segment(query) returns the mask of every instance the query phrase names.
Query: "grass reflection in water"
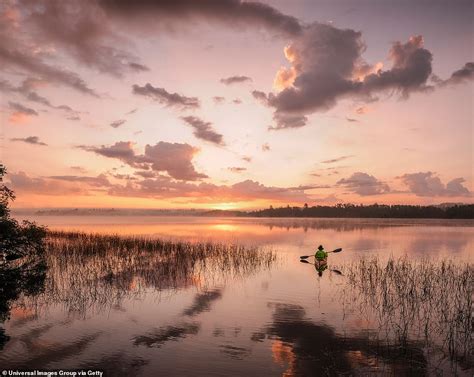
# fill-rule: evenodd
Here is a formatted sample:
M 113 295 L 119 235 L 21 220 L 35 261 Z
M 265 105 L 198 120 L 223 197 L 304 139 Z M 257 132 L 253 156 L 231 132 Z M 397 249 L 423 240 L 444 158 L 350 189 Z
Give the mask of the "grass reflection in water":
M 48 277 L 45 283 L 44 293 L 34 298 L 36 307 L 58 304 L 64 305 L 67 311 L 82 314 L 120 305 L 121 299 L 139 296 L 147 290 L 174 290 L 194 285 L 203 286 L 220 283 L 229 278 L 239 278 L 253 273 L 262 268 L 268 268 L 276 259 L 275 253 L 269 250 L 262 250 L 256 247 L 246 247 L 234 244 L 180 242 L 146 238 L 64 232 L 50 232 L 46 241 L 45 259 L 48 266 Z
M 472 264 L 425 260 L 411 261 L 406 258 L 390 259 L 385 263 L 376 258 L 372 259 L 362 259 L 346 267 L 345 272 L 349 284 L 344 296 L 350 306 L 358 306 L 361 312 L 370 321 L 378 324 L 377 338 L 385 343 L 397 344 L 402 349 L 407 347 L 410 342 L 417 341 L 434 351 L 449 357 L 455 369 L 458 364 L 464 369 L 473 368 L 473 339 L 474 317 L 473 303 L 474 285 L 474 269 Z

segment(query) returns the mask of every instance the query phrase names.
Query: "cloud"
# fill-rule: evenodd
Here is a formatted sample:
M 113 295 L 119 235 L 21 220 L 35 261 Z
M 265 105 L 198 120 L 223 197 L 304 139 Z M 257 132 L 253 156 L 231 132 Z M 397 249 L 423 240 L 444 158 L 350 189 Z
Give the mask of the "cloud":
M 228 26 L 241 28 L 250 26 L 275 31 L 282 34 L 291 35 L 298 35 L 302 29 L 300 22 L 295 18 L 284 14 L 269 5 L 257 2 L 234 0 L 203 0 L 196 2 L 195 0 L 163 1 L 136 0 L 132 2 L 125 0 L 99 0 L 99 5 L 110 15 L 118 17 L 122 20 L 131 21 L 138 19 L 142 23 L 148 21 L 148 24 L 156 25 L 173 30 L 178 26 L 188 27 L 192 21 L 207 23 L 212 22 L 219 23 Z
M 96 177 L 86 176 L 67 175 L 63 176 L 50 176 L 46 178 L 56 180 L 70 182 L 81 183 L 85 183 L 91 186 L 96 187 L 107 187 L 111 185 L 105 174 L 101 174 Z
M 249 163 L 252 161 L 252 157 L 248 156 L 244 156 L 243 155 L 242 160 Z
M 222 83 L 226 85 L 230 85 L 238 83 L 251 82 L 252 80 L 250 77 L 246 76 L 241 76 L 235 75 L 237 76 L 232 76 L 227 78 L 223 78 L 219 81 Z
M 26 115 L 33 116 L 37 116 L 39 115 L 38 112 L 33 109 L 27 107 L 21 104 L 13 102 L 9 102 L 9 108 L 13 110 L 15 112 L 20 113 Z
M 144 161 L 138 161 L 137 157 L 133 148 L 133 143 L 129 141 L 125 142 L 117 142 L 110 146 L 105 146 L 103 145 L 99 147 L 91 146 L 79 146 L 76 148 L 82 149 L 89 152 L 93 152 L 97 154 L 101 155 L 105 157 L 118 159 L 123 162 L 134 167 L 140 167 L 139 162 L 141 163 Z
M 195 97 L 188 97 L 181 95 L 177 93 L 170 93 L 163 88 L 154 87 L 150 84 L 148 82 L 145 86 L 133 85 L 133 93 L 139 95 L 145 96 L 166 106 L 171 107 L 176 107 L 182 109 L 188 109 L 199 108 L 200 104 L 199 99 Z
M 74 170 L 81 173 L 86 173 L 87 171 L 88 170 L 80 166 L 71 166 L 70 169 Z
M 287 188 L 267 186 L 255 181 L 249 180 L 243 181 L 230 186 L 226 185 L 219 186 L 214 184 L 206 183 L 192 183 L 181 181 L 176 181 L 164 176 L 160 175 L 150 179 L 146 179 L 136 182 L 127 182 L 125 186 L 117 185 L 110 189 L 109 195 L 132 197 L 144 197 L 161 199 L 187 197 L 190 203 L 192 198 L 196 202 L 244 201 L 261 199 L 272 200 L 286 203 L 301 202 L 305 202 L 311 200 L 304 191 L 313 187 L 293 187 Z
M 15 123 L 17 124 L 25 122 L 32 116 L 39 116 L 38 112 L 21 104 L 14 102 L 9 102 L 8 106 L 12 111 L 11 116 L 10 114 L 9 120 L 11 123 Z
M 232 102 L 235 104 L 242 104 L 242 100 L 238 98 L 234 99 Z
M 221 96 L 215 96 L 214 95 L 213 100 L 215 104 L 220 104 L 224 102 L 225 100 L 225 98 Z
M 46 146 L 47 146 L 47 144 L 43 142 L 41 142 L 37 136 L 28 136 L 30 137 L 22 138 L 14 138 L 10 139 L 12 141 L 16 141 L 23 142 L 35 145 Z
M 261 91 L 255 90 L 254 89 L 251 93 L 254 98 L 261 103 L 265 105 L 268 105 L 268 98 L 267 94 Z
M 26 0 L 20 0 L 18 6 L 22 8 L 21 16 L 18 20 L 22 29 L 29 31 L 29 36 L 39 45 L 44 45 L 50 48 L 67 54 L 80 63 L 104 73 L 120 77 L 126 72 L 141 72 L 150 70 L 146 66 L 138 62 L 138 57 L 116 46 L 132 45 L 123 35 L 118 34 L 110 22 L 110 18 L 98 5 L 96 1 L 86 1 L 38 0 L 33 3 Z
M 137 57 L 124 48 L 132 49 L 134 45 L 128 36 L 132 32 L 155 31 L 173 33 L 177 30 L 189 30 L 196 21 L 204 24 L 215 23 L 241 30 L 251 27 L 286 35 L 298 35 L 302 27 L 296 18 L 282 13 L 268 5 L 256 2 L 242 2 L 238 0 L 202 0 L 198 2 L 193 0 L 163 1 L 136 0 L 132 2 L 120 0 L 97 0 L 93 1 L 71 0 L 38 0 L 33 2 L 28 0 L 7 1 L 0 9 L 0 35 L 2 42 L 0 49 L 0 59 L 4 65 L 8 64 L 61 82 L 85 93 L 94 94 L 84 81 L 70 72 L 45 63 L 39 54 L 44 51 L 48 52 L 48 60 L 58 59 L 65 55 L 84 65 L 103 73 L 119 77 L 128 72 L 141 72 L 150 70 Z
M 45 62 L 45 57 L 50 58 L 52 54 L 44 52 L 49 49 L 44 48 L 44 43 L 38 40 L 38 34 L 33 32 L 29 28 L 31 24 L 26 18 L 30 16 L 36 9 L 42 9 L 37 2 L 32 3 L 25 1 L 21 4 L 12 2 L 5 3 L 0 4 L 0 39 L 2 42 L 0 45 L 0 64 L 3 69 L 8 68 L 13 68 L 20 71 L 50 83 L 54 83 L 64 85 L 85 94 L 96 96 L 98 95 L 89 87 L 86 82 L 73 72 Z
M 300 128 L 306 125 L 308 118 L 305 116 L 296 114 L 292 114 L 275 112 L 273 118 L 275 122 L 276 126 L 269 126 L 267 130 L 278 130 L 290 128 Z
M 229 167 L 228 170 L 234 173 L 241 173 L 247 170 L 247 168 L 243 167 Z
M 453 72 L 450 78 L 444 81 L 440 81 L 439 84 L 443 86 L 444 85 L 458 84 L 469 81 L 474 79 L 474 62 L 468 62 L 460 69 Z
M 90 187 L 86 184 L 82 184 L 79 182 L 59 182 L 53 179 L 42 177 L 30 177 L 24 172 L 20 172 L 16 173 L 10 173 L 9 178 L 12 187 L 15 191 L 25 193 L 31 193 L 43 195 L 88 195 Z
M 349 178 L 338 180 L 337 185 L 343 186 L 351 192 L 358 194 L 362 196 L 377 195 L 387 193 L 391 191 L 388 185 L 376 179 L 375 177 L 363 172 L 357 172 L 352 174 Z
M 356 119 L 347 117 L 346 118 L 347 121 L 352 123 L 355 122 L 360 122 Z
M 187 180 L 191 181 L 203 178 L 207 178 L 207 175 L 196 172 L 196 171 L 192 163 L 193 156 L 198 153 L 200 150 L 188 144 L 162 142 L 162 141 L 153 146 L 146 144 L 145 151 L 145 158 L 151 160 L 151 168 L 156 171 L 165 171 L 173 178 L 180 180 Z
M 212 127 L 212 123 L 203 121 L 197 117 L 193 116 L 187 116 L 180 118 L 184 121 L 194 129 L 193 133 L 196 138 L 204 140 L 220 146 L 224 145 L 223 136 L 215 131 Z
M 382 92 L 395 92 L 406 98 L 413 92 L 430 90 L 427 81 L 432 72 L 432 53 L 423 47 L 423 40 L 421 36 L 413 36 L 405 43 L 395 42 L 390 50 L 389 55 L 392 65 L 390 69 L 383 70 L 381 62 L 372 66 L 363 61 L 362 57 L 365 47 L 361 33 L 350 29 L 340 29 L 328 24 L 315 23 L 309 26 L 284 49 L 285 55 L 290 64 L 289 68 L 283 67 L 276 73 L 275 84 L 279 92 L 266 94 L 260 91 L 252 92 L 253 96 L 267 105 L 275 109 L 274 120 L 276 124 L 270 129 L 298 128 L 304 126 L 307 122 L 306 116 L 315 112 L 325 111 L 336 105 L 339 100 L 349 97 L 373 102 L 375 94 Z
M 370 109 L 366 106 L 361 106 L 357 108 L 356 107 L 355 112 L 360 115 L 366 114 L 369 110 Z
M 321 161 L 321 163 L 328 164 L 338 162 L 354 157 L 353 155 L 347 155 L 343 156 L 336 158 L 323 161 Z
M 125 123 L 126 123 L 126 120 L 122 119 L 118 120 L 117 120 L 110 123 L 110 126 L 114 128 L 117 128 L 121 126 Z
M 261 148 L 263 152 L 270 151 L 271 149 L 269 144 L 268 143 L 264 143 L 261 147 Z
M 137 72 L 141 72 L 150 71 L 150 70 L 147 66 L 137 63 L 129 62 L 128 65 L 131 69 Z
M 472 196 L 472 193 L 462 184 L 466 181 L 462 178 L 457 178 L 450 181 L 445 185 L 442 183 L 441 179 L 432 172 L 418 172 L 420 173 L 404 174 L 403 176 L 399 177 L 405 185 L 407 185 L 410 191 L 411 192 L 418 196 L 429 196 L 434 197 L 438 196 L 449 197 L 459 197 L 463 196 L 465 197 Z
M 200 179 L 207 178 L 207 175 L 197 172 L 192 163 L 192 159 L 200 150 L 188 144 L 161 142 L 154 145 L 146 145 L 145 150 L 143 155 L 137 155 L 133 148 L 133 143 L 129 141 L 124 142 L 117 142 L 110 146 L 104 146 L 99 147 L 89 146 L 78 146 L 78 148 L 110 158 L 117 159 L 135 168 L 146 170 L 150 169 L 157 172 L 166 172 L 171 177 L 178 180 L 187 180 L 191 181 Z

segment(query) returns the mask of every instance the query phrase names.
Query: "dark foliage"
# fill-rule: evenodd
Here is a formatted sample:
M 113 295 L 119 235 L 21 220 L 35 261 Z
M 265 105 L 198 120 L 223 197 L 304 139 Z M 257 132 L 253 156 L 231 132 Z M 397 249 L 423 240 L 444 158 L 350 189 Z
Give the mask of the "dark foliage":
M 46 264 L 43 257 L 44 247 L 44 239 L 46 235 L 46 229 L 26 221 L 20 224 L 10 216 L 9 203 L 15 199 L 14 192 L 4 185 L 3 178 L 6 173 L 6 168 L 0 164 L 0 321 L 2 322 L 8 319 L 12 303 L 22 295 L 29 296 L 39 294 L 43 290 L 46 273 Z M 10 337 L 4 334 L 4 330 L 0 328 L 0 350 Z
M 318 206 L 308 207 L 306 204 L 302 207 L 288 207 L 272 208 L 243 213 L 242 216 L 262 217 L 310 217 L 333 218 L 422 218 L 445 219 L 474 219 L 474 205 L 432 206 L 398 205 L 381 205 L 377 204 L 369 205 L 339 204 L 335 206 Z

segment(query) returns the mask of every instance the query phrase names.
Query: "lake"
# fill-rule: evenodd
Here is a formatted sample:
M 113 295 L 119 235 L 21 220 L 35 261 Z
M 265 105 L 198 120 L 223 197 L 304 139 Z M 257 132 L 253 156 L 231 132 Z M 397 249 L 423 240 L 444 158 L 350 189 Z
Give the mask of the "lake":
M 460 356 L 462 347 L 472 348 L 472 334 L 461 328 L 448 332 L 447 313 L 442 307 L 438 319 L 436 303 L 423 298 L 419 308 L 375 300 L 379 289 L 368 285 L 372 278 L 382 280 L 373 263 L 369 275 L 359 280 L 355 272 L 370 265 L 357 265 L 364 260 L 384 266 L 391 258 L 403 262 L 400 275 L 390 275 L 394 280 L 393 293 L 417 285 L 417 275 L 430 277 L 434 267 L 450 260 L 453 266 L 440 269 L 440 274 L 457 274 L 455 267 L 472 269 L 474 244 L 474 222 L 469 220 L 305 219 L 108 216 L 38 216 L 29 218 L 54 230 L 78 231 L 178 241 L 232 243 L 273 253 L 275 260 L 241 270 L 211 264 L 177 279 L 158 268 L 149 270 L 158 262 L 148 255 L 149 260 L 125 260 L 111 256 L 110 261 L 76 262 L 75 267 L 52 258 L 49 262 L 44 292 L 32 297 L 21 297 L 12 307 L 9 319 L 4 322 L 4 335 L 9 337 L 0 351 L 0 366 L 4 368 L 93 369 L 106 371 L 106 375 L 253 376 L 344 375 L 445 375 L 473 376 L 472 349 Z M 320 243 L 328 250 L 343 248 L 343 252 L 330 254 L 325 267 L 300 262 L 300 255 L 313 254 Z M 465 300 L 447 286 L 439 300 Z M 472 299 L 463 314 L 460 323 L 472 314 Z M 105 285 L 112 270 L 119 278 L 113 284 Z M 404 271 L 411 280 L 402 284 Z M 467 281 L 468 295 L 473 282 Z M 416 311 L 426 317 L 413 317 Z M 410 270 L 412 262 L 418 270 Z

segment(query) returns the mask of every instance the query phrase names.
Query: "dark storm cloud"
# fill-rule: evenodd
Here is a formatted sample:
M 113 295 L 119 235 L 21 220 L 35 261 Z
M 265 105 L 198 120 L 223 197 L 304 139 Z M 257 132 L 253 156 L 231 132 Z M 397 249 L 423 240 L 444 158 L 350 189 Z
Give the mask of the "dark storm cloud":
M 38 112 L 33 109 L 27 107 L 21 104 L 14 102 L 9 102 L 9 108 L 15 112 L 18 113 L 25 115 L 33 116 L 37 116 L 39 115 Z
M 133 167 L 145 170 L 151 169 L 156 172 L 166 172 L 171 177 L 178 180 L 192 181 L 207 178 L 207 175 L 199 173 L 195 170 L 192 161 L 193 157 L 200 150 L 188 144 L 160 142 L 154 145 L 146 145 L 144 155 L 137 155 L 134 150 L 132 141 L 118 142 L 110 146 L 102 146 L 98 147 L 92 146 L 78 146 L 78 148 L 101 155 L 105 157 L 117 159 Z
M 291 68 L 281 68 L 274 82 L 283 90 L 276 94 L 257 91 L 251 92 L 255 98 L 275 109 L 274 119 L 276 124 L 272 129 L 294 128 L 304 126 L 307 121 L 306 115 L 316 112 L 330 109 L 341 99 L 347 97 L 357 97 L 362 100 L 373 101 L 375 94 L 385 91 L 398 93 L 406 99 L 411 92 L 430 90 L 427 82 L 432 72 L 432 53 L 423 47 L 423 40 L 421 36 L 411 37 L 406 43 L 396 42 L 392 45 L 389 55 L 392 65 L 390 69 L 384 71 L 380 65 L 371 66 L 363 61 L 361 56 L 365 49 L 361 33 L 350 29 L 340 29 L 328 24 L 315 23 L 310 26 L 285 49 L 285 54 L 291 64 Z
M 13 138 L 9 139 L 12 141 L 19 142 L 24 142 L 30 144 L 43 146 L 47 146 L 47 144 L 39 140 L 39 137 L 35 136 L 28 136 L 30 137 L 22 138 Z
M 118 120 L 117 120 L 110 123 L 110 126 L 114 128 L 117 128 L 121 126 L 125 123 L 126 123 L 126 120 L 122 119 Z
M 188 116 L 180 118 L 183 120 L 194 129 L 194 133 L 195 137 L 218 145 L 224 145 L 223 136 L 215 131 L 212 127 L 212 123 L 203 121 L 197 117 L 193 116 Z
M 237 84 L 235 83 L 251 82 L 252 80 L 250 77 L 246 76 L 232 76 L 230 77 L 221 79 L 220 82 L 226 85 Z
M 133 85 L 133 93 L 139 95 L 145 96 L 166 106 L 179 108 L 184 109 L 200 108 L 200 104 L 199 99 L 195 97 L 187 97 L 183 95 L 176 93 L 170 93 L 163 88 L 155 87 L 148 83 L 145 86 Z
M 354 157 L 355 156 L 350 155 L 346 155 L 344 156 L 343 156 L 336 158 L 323 161 L 321 161 L 321 163 L 328 164 L 338 162 Z
M 445 185 L 435 173 L 431 172 L 418 172 L 420 173 L 404 174 L 403 176 L 399 177 L 405 185 L 407 185 L 411 193 L 413 193 L 418 196 L 429 196 L 434 197 L 439 196 L 450 197 L 463 196 L 468 197 L 473 195 L 463 184 L 466 181 L 462 178 L 457 178 L 450 181 Z
M 270 6 L 259 2 L 234 0 L 202 0 L 198 1 L 192 0 L 137 0 L 133 1 L 123 0 L 99 0 L 99 5 L 108 13 L 131 21 L 139 15 L 142 22 L 147 19 L 154 23 L 158 21 L 166 26 L 170 24 L 188 26 L 190 21 L 215 22 L 230 26 L 252 26 L 290 35 L 298 35 L 302 29 L 300 22 L 295 18 L 284 14 Z
M 391 191 L 388 185 L 378 180 L 374 176 L 361 172 L 357 172 L 352 174 L 349 178 L 342 179 L 337 182 L 337 185 L 343 186 L 351 192 L 358 194 L 362 196 L 377 195 L 387 193 Z

